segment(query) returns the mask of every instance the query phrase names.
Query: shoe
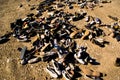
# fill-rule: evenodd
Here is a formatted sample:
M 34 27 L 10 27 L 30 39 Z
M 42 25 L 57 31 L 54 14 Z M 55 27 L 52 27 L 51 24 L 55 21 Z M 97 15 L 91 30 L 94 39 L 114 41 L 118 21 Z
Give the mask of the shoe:
M 101 20 L 98 18 L 96 18 L 95 21 L 97 24 L 101 24 Z
M 54 69 L 53 68 L 48 66 L 46 69 L 46 70 L 50 75 L 50 76 L 54 78 L 58 78 L 58 76 Z
M 89 22 L 90 20 L 90 16 L 87 16 L 85 19 L 86 22 Z
M 24 65 L 28 63 L 24 58 L 22 61 L 21 59 L 21 64 Z
M 20 59 L 23 60 L 21 59 L 25 59 L 25 58 L 27 47 L 25 47 L 27 46 L 23 47 L 21 51 L 20 50 L 21 54 Z
M 69 74 L 69 73 L 64 70 L 62 72 L 63 77 L 67 80 L 71 80 L 71 78 Z
M 65 70 L 69 75 L 72 79 L 72 76 L 73 78 L 74 72 L 71 68 L 72 67 L 69 67 L 65 68 Z
M 14 32 L 12 36 L 15 37 L 16 37 L 16 34 Z
M 3 43 L 9 39 L 6 37 L 0 37 L 0 43 Z
M 75 69 L 73 64 L 71 63 L 69 63 L 69 65 L 72 71 L 73 70 Z
M 56 54 L 58 54 L 54 51 L 48 51 L 50 52 L 46 52 L 44 56 L 52 56 Z
M 81 59 L 78 58 L 76 54 L 74 54 L 74 57 L 79 63 L 84 64 L 86 63 Z
M 59 64 L 57 61 L 53 60 L 52 59 L 53 66 L 57 74 L 60 76 L 62 73 L 60 69 Z
M 20 36 L 18 37 L 20 38 L 26 38 L 27 36 L 22 35 Z
M 35 63 L 41 60 L 39 59 L 41 58 L 38 57 L 28 60 L 28 63 L 31 64 Z
M 58 56 L 58 58 L 63 58 L 63 55 L 59 52 L 57 52 Z
M 17 38 L 17 41 L 22 42 L 24 42 L 28 40 L 27 38 Z

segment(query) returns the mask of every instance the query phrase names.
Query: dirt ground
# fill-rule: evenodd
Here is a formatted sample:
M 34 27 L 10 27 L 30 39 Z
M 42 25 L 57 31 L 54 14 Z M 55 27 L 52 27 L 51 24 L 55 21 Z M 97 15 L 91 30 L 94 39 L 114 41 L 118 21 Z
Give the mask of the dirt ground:
M 4 44 L 0 44 L 0 80 L 52 80 L 49 76 L 44 70 L 45 67 L 47 63 L 45 62 L 40 62 L 33 64 L 21 65 L 20 62 L 19 58 L 20 54 L 17 50 L 18 47 L 22 47 L 25 45 L 29 45 L 29 43 L 17 42 L 15 38 L 14 37 L 10 37 L 10 41 Z M 118 42 L 110 36 L 106 36 L 105 39 L 111 43 L 104 48 L 101 48 L 93 44 L 89 41 L 87 41 L 77 40 L 80 45 L 86 45 L 88 48 L 87 52 L 99 62 L 100 62 L 100 65 L 92 66 L 93 65 L 88 65 L 90 68 L 103 73 L 108 74 L 102 79 L 107 80 L 120 80 L 120 69 L 119 67 L 115 67 L 114 64 L 116 57 L 120 57 L 120 43 Z M 20 18 L 24 18 L 26 15 L 27 14 L 31 12 L 35 13 L 35 10 L 31 11 L 30 10 L 29 4 L 32 5 L 37 5 L 42 0 L 32 0 L 29 2 L 28 2 L 25 0 L 0 0 L 0 36 L 4 34 L 8 31 L 10 31 L 10 23 L 15 21 L 15 19 Z M 100 4 L 104 6 L 100 8 L 98 7 L 97 7 L 92 11 L 88 9 L 86 11 L 89 13 L 87 14 L 95 17 L 99 17 L 104 23 L 110 24 L 115 21 L 113 21 L 106 16 L 111 15 L 112 15 L 119 18 L 120 20 L 120 0 L 112 0 L 112 3 L 104 4 Z M 77 21 L 79 22 L 74 23 L 72 23 L 80 28 L 81 27 L 82 27 L 83 22 L 81 21 Z M 109 29 L 103 28 L 106 32 L 107 33 L 111 32 L 108 30 Z M 81 78 L 78 80 L 88 80 L 90 79 L 85 79 Z M 23 4 L 23 7 L 19 8 L 20 4 Z M 79 9 L 75 8 L 73 9 L 76 11 Z

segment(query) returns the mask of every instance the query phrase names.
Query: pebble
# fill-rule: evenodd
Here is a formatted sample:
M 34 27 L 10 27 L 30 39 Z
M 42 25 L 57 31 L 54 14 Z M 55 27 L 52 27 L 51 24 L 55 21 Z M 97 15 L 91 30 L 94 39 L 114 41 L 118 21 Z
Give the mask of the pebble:
M 10 61 L 10 59 L 7 59 L 7 63 L 11 62 Z
M 23 4 L 20 4 L 19 6 L 20 8 L 23 7 Z
M 33 66 L 30 67 L 33 68 Z

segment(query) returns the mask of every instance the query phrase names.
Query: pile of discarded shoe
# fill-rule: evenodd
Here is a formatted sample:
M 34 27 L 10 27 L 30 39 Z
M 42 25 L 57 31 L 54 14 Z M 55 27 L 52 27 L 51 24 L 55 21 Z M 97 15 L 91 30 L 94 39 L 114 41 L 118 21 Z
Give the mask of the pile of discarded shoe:
M 86 51 L 87 47 L 79 47 L 79 50 L 76 46 L 77 44 L 74 38 L 81 38 L 84 34 L 84 30 L 80 29 L 73 25 L 69 22 L 69 18 L 65 18 L 68 17 L 70 17 L 74 19 L 75 17 L 73 16 L 74 14 L 66 13 L 63 11 L 58 11 L 57 14 L 55 10 L 54 13 L 54 14 L 48 17 L 46 17 L 35 19 L 33 14 L 31 14 L 27 15 L 27 18 L 23 19 L 17 19 L 16 22 L 11 23 L 11 28 L 13 31 L 13 36 L 19 41 L 27 42 L 28 41 L 32 41 L 31 38 L 32 37 L 36 37 L 36 40 L 31 43 L 33 43 L 33 47 L 31 50 L 27 50 L 27 47 L 23 47 L 22 49 L 19 48 L 20 53 L 21 51 L 21 58 L 20 56 L 21 62 L 21 64 L 24 65 L 28 63 L 32 64 L 33 63 L 40 61 L 45 61 L 52 62 L 53 64 L 51 67 L 50 65 L 45 69 L 52 77 L 57 78 L 62 76 L 69 80 L 73 78 L 75 72 L 74 69 L 68 69 L 66 66 L 68 66 L 68 62 L 74 64 L 73 61 L 75 62 L 79 62 L 79 63 L 84 65 L 89 63 L 92 64 L 96 61 L 95 60 L 91 58 L 89 54 Z M 82 18 L 80 13 L 75 13 L 78 17 L 75 19 L 84 18 L 85 14 L 87 13 L 82 13 Z M 78 31 L 77 33 L 73 34 L 76 30 Z M 74 59 L 71 62 L 70 58 Z M 62 68 L 59 67 L 62 66 Z M 38 53 L 37 55 L 35 54 Z M 74 68 L 74 66 L 72 67 Z

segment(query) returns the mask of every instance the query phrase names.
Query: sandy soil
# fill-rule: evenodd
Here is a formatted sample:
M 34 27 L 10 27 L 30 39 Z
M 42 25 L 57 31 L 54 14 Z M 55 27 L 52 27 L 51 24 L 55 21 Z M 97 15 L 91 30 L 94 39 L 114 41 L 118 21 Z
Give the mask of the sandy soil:
M 49 75 L 50 74 L 45 73 L 44 68 L 45 67 L 47 63 L 45 62 L 40 62 L 33 64 L 28 64 L 23 66 L 20 64 L 19 55 L 20 54 L 17 50 L 18 47 L 22 47 L 25 45 L 29 45 L 29 43 L 27 43 L 17 42 L 15 38 L 11 37 L 10 36 L 10 41 L 4 44 L 0 44 L 0 80 L 52 80 Z M 100 61 L 100 65 L 92 66 L 93 65 L 88 65 L 88 67 L 106 74 L 108 75 L 103 78 L 105 80 L 120 80 L 120 69 L 119 67 L 115 67 L 114 64 L 116 57 L 120 57 L 120 43 L 116 41 L 116 40 L 109 36 L 105 37 L 105 39 L 109 41 L 111 43 L 104 48 L 101 48 L 93 44 L 89 41 L 85 41 L 77 40 L 79 44 L 88 46 L 88 48 L 87 52 L 96 59 L 99 63 Z M 24 1 L 26 0 L 0 0 L 0 35 L 2 35 L 4 34 L 8 31 L 10 31 L 10 23 L 14 21 L 18 18 L 24 18 L 26 15 L 27 14 L 31 12 L 30 10 L 30 7 L 28 7 L 28 4 L 32 5 L 36 4 L 40 4 L 38 3 L 42 0 L 32 0 L 29 2 Z M 120 0 L 113 0 L 112 3 L 108 4 L 101 4 L 104 6 L 101 8 L 97 7 L 92 11 L 87 9 L 88 14 L 94 16 L 94 17 L 98 17 L 105 23 L 110 24 L 115 21 L 113 21 L 106 16 L 111 15 L 118 17 L 120 20 L 120 4 Z M 74 23 L 75 26 L 76 24 L 79 28 L 82 27 L 82 21 L 77 21 L 79 22 Z M 23 6 L 21 9 L 18 5 L 23 4 Z M 105 29 L 106 33 L 109 32 L 106 28 L 102 28 Z M 35 14 L 35 10 L 31 11 Z M 80 78 L 80 80 L 86 80 L 84 79 Z M 77 8 L 73 10 L 78 10 Z

